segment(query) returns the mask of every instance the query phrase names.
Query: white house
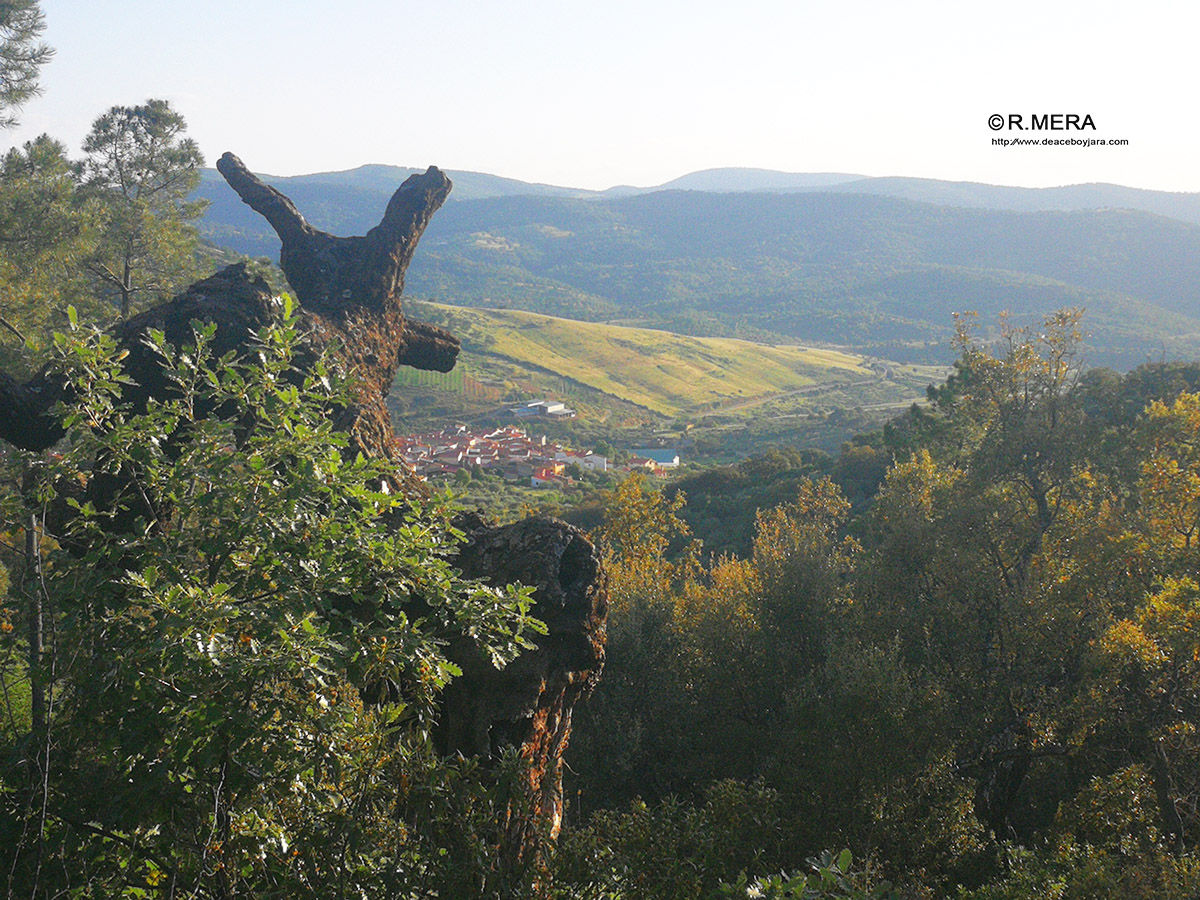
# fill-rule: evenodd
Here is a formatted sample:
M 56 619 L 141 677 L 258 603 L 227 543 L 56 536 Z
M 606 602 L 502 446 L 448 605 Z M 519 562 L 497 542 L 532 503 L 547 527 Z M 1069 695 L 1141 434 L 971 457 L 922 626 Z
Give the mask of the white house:
M 665 469 L 679 467 L 680 459 L 677 451 L 672 449 L 639 448 L 630 451 L 633 456 L 651 460 L 659 468 Z

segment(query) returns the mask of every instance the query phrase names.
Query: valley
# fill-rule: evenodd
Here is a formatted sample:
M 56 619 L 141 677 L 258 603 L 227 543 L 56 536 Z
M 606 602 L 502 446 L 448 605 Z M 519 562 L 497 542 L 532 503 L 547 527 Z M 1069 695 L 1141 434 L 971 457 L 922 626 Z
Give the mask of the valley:
M 536 420 L 536 426 L 562 438 L 630 446 L 651 441 L 669 441 L 690 448 L 689 458 L 728 461 L 761 451 L 766 444 L 803 442 L 834 452 L 852 434 L 925 397 L 926 386 L 943 381 L 949 370 L 938 366 L 903 364 L 828 347 L 763 344 L 728 338 L 696 337 L 657 330 L 577 321 L 522 311 L 466 308 L 410 300 L 408 308 L 414 317 L 445 327 L 464 341 L 456 370 L 446 374 L 402 370 L 389 400 L 399 432 L 417 432 L 457 421 L 500 424 L 510 420 L 505 409 L 512 404 L 549 397 L 566 401 L 580 415 L 560 421 Z

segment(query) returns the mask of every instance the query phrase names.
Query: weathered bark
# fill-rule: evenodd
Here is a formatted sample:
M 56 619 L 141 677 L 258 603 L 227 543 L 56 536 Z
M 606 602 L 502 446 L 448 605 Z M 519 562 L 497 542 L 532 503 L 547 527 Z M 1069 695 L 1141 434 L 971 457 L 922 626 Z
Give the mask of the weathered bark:
M 467 640 L 451 646 L 451 655 L 463 670 L 463 677 L 451 683 L 443 695 L 442 718 L 437 737 L 442 750 L 486 755 L 507 746 L 517 746 L 529 764 L 530 817 L 512 817 L 507 824 L 510 864 L 537 848 L 539 839 L 556 837 L 562 820 L 561 761 L 570 734 L 572 706 L 594 686 L 603 665 L 607 603 L 606 586 L 599 555 L 581 531 L 559 520 L 538 517 L 495 529 L 475 515 L 457 523 L 469 537 L 456 562 L 466 576 L 500 584 L 518 582 L 536 587 L 536 613 L 547 625 L 548 633 L 537 640 L 538 651 L 525 653 L 503 670 L 496 670 Z
M 464 528 L 470 536 L 459 560 L 465 574 L 503 584 L 515 581 L 536 585 L 537 613 L 550 627 L 538 646 L 501 673 L 470 652 L 467 640 L 454 650 L 465 671 L 447 693 L 440 739 L 444 750 L 486 754 L 507 743 L 519 747 L 530 765 L 528 808 L 533 814 L 509 816 L 506 856 L 513 861 L 527 855 L 538 835 L 555 833 L 562 815 L 560 759 L 569 733 L 571 707 L 598 677 L 603 658 L 605 594 L 598 556 L 581 532 L 557 520 L 535 519 L 500 529 L 473 518 Z M 399 365 L 449 372 L 455 363 L 460 345 L 454 336 L 434 326 L 406 320 L 399 300 L 405 271 L 423 231 L 450 191 L 450 180 L 435 168 L 409 178 L 394 194 L 379 225 L 362 237 L 338 237 L 313 229 L 287 197 L 259 180 L 232 154 L 224 154 L 217 168 L 244 201 L 268 220 L 282 239 L 281 266 L 299 301 L 299 318 L 314 351 L 332 347 L 354 376 L 358 386 L 351 404 L 338 415 L 337 426 L 349 434 L 355 451 L 399 461 L 386 399 Z M 179 296 L 116 325 L 113 333 L 126 356 L 125 371 L 137 382 L 124 395 L 137 408 L 171 393 L 154 353 L 143 342 L 148 329 L 161 330 L 176 347 L 190 340 L 193 319 L 216 323 L 213 348 L 219 354 L 246 349 L 252 334 L 275 317 L 275 302 L 267 285 L 237 264 L 197 283 Z M 45 449 L 63 435 L 49 413 L 64 394 L 64 383 L 47 369 L 23 385 L 0 373 L 0 438 L 25 449 Z

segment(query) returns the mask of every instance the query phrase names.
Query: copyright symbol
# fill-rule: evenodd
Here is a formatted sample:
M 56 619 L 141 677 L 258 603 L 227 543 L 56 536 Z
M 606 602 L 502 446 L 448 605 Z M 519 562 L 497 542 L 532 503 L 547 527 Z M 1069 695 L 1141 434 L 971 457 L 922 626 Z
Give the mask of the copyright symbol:
M 1001 130 L 1004 126 L 1004 119 L 1002 115 L 998 114 L 994 114 L 989 117 L 988 123 L 991 130 Z

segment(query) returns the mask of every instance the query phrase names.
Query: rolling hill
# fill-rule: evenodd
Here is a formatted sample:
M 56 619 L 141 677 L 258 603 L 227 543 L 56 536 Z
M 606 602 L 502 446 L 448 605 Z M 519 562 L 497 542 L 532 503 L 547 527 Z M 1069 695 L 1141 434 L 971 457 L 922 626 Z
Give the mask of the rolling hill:
M 781 173 L 722 170 L 696 174 L 690 183 L 711 187 L 766 185 L 758 193 L 673 190 L 610 196 L 458 172 L 454 198 L 435 218 L 408 273 L 408 294 L 461 305 L 518 308 L 577 319 L 638 324 L 689 334 L 842 345 L 861 353 L 901 360 L 943 363 L 950 357 L 951 312 L 973 310 L 987 323 L 1007 309 L 1028 322 L 1064 306 L 1086 307 L 1093 363 L 1127 367 L 1150 359 L 1200 356 L 1200 225 L 1186 220 L 1197 195 L 1165 195 L 1101 185 L 1037 190 L 904 179 L 860 179 L 842 175 L 806 176 L 809 186 L 789 190 Z M 372 225 L 406 170 L 372 165 L 355 171 L 277 180 L 317 226 L 345 234 L 362 233 Z M 214 199 L 203 228 L 211 240 L 253 254 L 272 254 L 276 245 L 264 223 L 210 177 L 200 192 Z M 1178 218 L 1132 209 L 1005 209 L 988 207 L 1104 203 L 1110 200 L 1159 204 Z M 868 193 L 874 189 L 937 198 L 939 203 Z
M 835 350 L 797 346 L 769 346 L 736 339 L 696 337 L 655 330 L 590 323 L 513 310 L 472 309 L 419 302 L 411 307 L 413 315 L 448 327 L 464 341 L 462 361 L 465 368 L 493 381 L 507 374 L 509 379 L 539 373 L 572 382 L 575 387 L 601 393 L 668 417 L 738 406 L 783 395 L 835 386 L 888 383 L 887 364 Z M 910 377 L 894 381 L 898 399 L 917 399 L 924 384 Z

